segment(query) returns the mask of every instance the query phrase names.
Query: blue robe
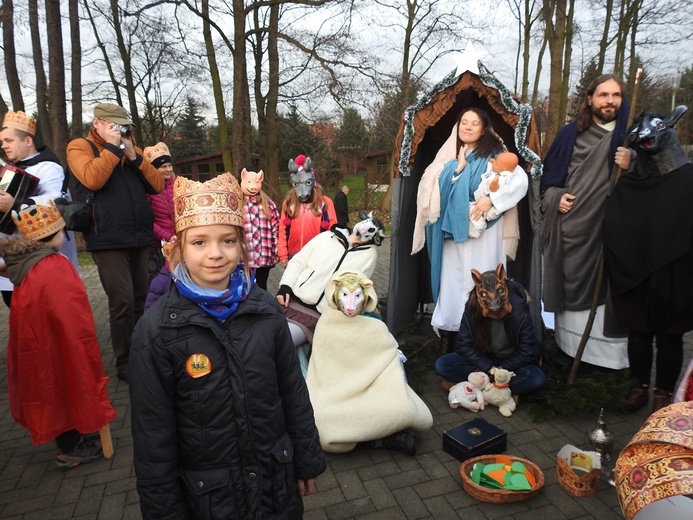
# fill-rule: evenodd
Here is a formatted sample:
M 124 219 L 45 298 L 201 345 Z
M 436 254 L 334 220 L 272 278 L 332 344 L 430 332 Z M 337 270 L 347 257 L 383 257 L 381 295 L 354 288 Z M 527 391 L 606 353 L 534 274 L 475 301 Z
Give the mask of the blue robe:
M 468 238 L 469 215 L 470 203 L 474 202 L 474 193 L 480 184 L 481 178 L 488 166 L 489 157 L 479 158 L 472 150 L 467 159 L 467 164 L 455 181 L 458 160 L 454 159 L 446 163 L 439 176 L 438 183 L 440 192 L 441 216 L 437 221 L 426 226 L 426 240 L 428 253 L 431 266 L 431 285 L 434 303 L 438 300 L 442 262 L 443 240 L 450 237 L 457 243 L 465 242 Z M 488 223 L 488 227 L 492 226 L 497 220 Z

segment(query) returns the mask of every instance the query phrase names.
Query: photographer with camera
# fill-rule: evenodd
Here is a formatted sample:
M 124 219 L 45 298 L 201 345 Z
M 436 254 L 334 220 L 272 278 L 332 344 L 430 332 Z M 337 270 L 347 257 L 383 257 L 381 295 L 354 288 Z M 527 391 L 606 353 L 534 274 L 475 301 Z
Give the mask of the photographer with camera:
M 164 186 L 164 175 L 143 158 L 142 151 L 135 146 L 132 134 L 132 121 L 124 108 L 116 104 L 100 103 L 94 109 L 93 125 L 86 139 L 75 139 L 67 145 L 67 159 L 70 170 L 78 182 L 75 188 L 74 199 L 82 201 L 89 190 L 93 192 L 92 221 L 84 236 L 87 247 L 97 266 L 101 282 L 108 299 L 112 345 L 115 353 L 117 375 L 120 380 L 128 381 L 128 362 L 130 347 L 130 337 L 135 324 L 142 314 L 147 291 L 147 272 L 148 250 L 153 240 L 153 213 L 146 194 L 160 193 Z

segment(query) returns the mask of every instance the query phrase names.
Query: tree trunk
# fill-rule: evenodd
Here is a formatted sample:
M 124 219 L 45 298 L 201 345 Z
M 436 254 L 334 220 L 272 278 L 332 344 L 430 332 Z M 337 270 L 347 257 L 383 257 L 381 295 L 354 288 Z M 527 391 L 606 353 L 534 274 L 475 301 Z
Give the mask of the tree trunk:
M 599 47 L 599 50 L 597 68 L 598 74 L 602 74 L 605 62 L 607 49 L 609 41 L 609 32 L 611 19 L 613 11 L 613 0 L 606 0 L 605 19 L 603 32 Z
M 225 171 L 233 172 L 233 158 L 230 146 L 230 142 L 227 119 L 225 111 L 222 87 L 214 46 L 211 34 L 211 28 L 209 22 L 209 0 L 202 0 L 201 5 L 203 28 L 203 35 L 211 77 L 219 130 L 219 138 L 222 154 L 222 158 Z
M 121 106 L 123 106 L 122 97 L 120 91 L 120 83 L 116 78 L 105 45 L 100 37 L 100 32 L 92 15 L 89 5 L 88 0 L 83 0 L 85 9 L 89 20 L 98 46 L 102 53 L 109 77 L 113 86 L 116 103 Z
M 4 119 L 5 114 L 7 113 L 9 109 L 1 93 L 0 94 L 0 120 Z
M 136 100 L 136 95 L 131 64 L 131 59 L 128 48 L 126 46 L 122 30 L 118 5 L 118 0 L 110 0 L 111 9 L 113 20 L 113 24 L 116 36 L 118 49 L 123 65 L 123 72 L 125 80 L 125 86 L 128 97 L 130 117 L 135 125 L 133 132 L 136 143 L 141 144 L 143 141 L 141 126 Z
M 77 138 L 83 136 L 82 101 L 81 53 L 79 7 L 79 0 L 69 0 L 69 12 L 71 43 L 71 84 L 72 102 L 71 106 L 72 110 L 71 138 Z
M 248 114 L 246 113 L 247 99 L 249 95 L 248 88 L 246 62 L 246 50 L 245 27 L 246 16 L 244 6 L 244 0 L 233 0 L 234 38 L 233 61 L 233 91 L 232 124 L 233 173 L 235 173 L 241 165 L 247 154 L 247 132 Z
M 572 55 L 573 23 L 575 0 L 569 0 L 568 12 L 565 25 L 566 27 L 564 45 L 563 74 L 561 96 L 558 120 L 565 122 L 567 118 L 567 111 L 569 88 L 570 67 Z M 559 122 L 558 130 L 562 126 Z
M 547 126 L 544 145 L 544 152 L 547 151 L 557 132 L 565 124 L 565 117 L 561 118 L 561 108 L 564 84 L 564 67 L 568 65 L 563 63 L 564 57 L 567 18 L 566 7 L 566 0 L 543 0 L 544 20 L 547 30 L 548 45 L 550 53 L 550 77 L 549 98 L 547 118 Z
M 42 142 L 48 143 L 52 143 L 51 125 L 47 105 L 48 100 L 47 81 L 43 64 L 42 48 L 40 34 L 38 10 L 38 0 L 29 0 L 28 5 L 29 22 L 34 69 L 36 77 L 36 94 L 38 121 L 37 122 L 37 130 Z
M 14 111 L 25 111 L 23 98 L 21 90 L 21 84 L 17 68 L 14 35 L 13 4 L 13 0 L 3 0 L 2 9 L 0 9 L 0 19 L 3 29 L 4 62 L 6 75 L 12 103 Z
M 65 75 L 65 67 L 63 51 L 62 28 L 60 8 L 60 3 L 52 0 L 46 0 L 45 4 L 47 37 L 49 50 L 49 96 L 48 109 L 50 116 L 52 139 L 50 143 L 51 147 L 64 165 L 66 162 L 66 151 L 68 132 L 66 102 Z
M 265 189 L 277 203 L 283 199 L 279 181 L 279 157 L 277 127 L 277 111 L 279 84 L 279 59 L 277 41 L 277 37 L 279 17 L 279 5 L 270 5 L 269 16 L 269 24 L 265 32 L 261 26 L 258 10 L 254 10 L 255 35 L 254 62 L 254 92 L 257 115 L 260 146 L 261 163 L 265 175 L 264 179 Z M 263 96 L 262 91 L 262 68 L 264 56 L 264 34 L 267 34 L 267 61 L 269 71 L 267 85 L 267 94 Z
M 629 64 L 628 84 L 627 87 L 628 92 L 633 93 L 638 65 L 638 62 L 636 50 L 636 40 L 639 23 L 639 10 L 643 0 L 635 0 L 633 5 L 630 32 L 630 41 Z
M 521 84 L 521 100 L 526 103 L 529 97 L 529 75 L 531 36 L 531 32 L 533 25 L 531 3 L 530 5 L 530 0 L 524 0 L 524 19 L 522 35 L 522 68 L 523 72 Z
M 531 104 L 534 108 L 536 106 L 538 98 L 539 82 L 541 74 L 543 57 L 544 56 L 548 41 L 548 38 L 544 37 L 542 40 L 542 44 L 538 53 L 536 62 L 537 64 L 532 93 Z

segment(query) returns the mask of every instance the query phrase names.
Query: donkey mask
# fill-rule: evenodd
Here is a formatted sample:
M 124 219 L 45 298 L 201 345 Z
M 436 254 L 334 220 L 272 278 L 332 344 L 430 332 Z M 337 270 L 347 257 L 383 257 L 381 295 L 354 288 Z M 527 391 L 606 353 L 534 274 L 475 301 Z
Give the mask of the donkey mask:
M 666 117 L 658 114 L 641 114 L 635 121 L 628 134 L 629 145 L 637 154 L 636 175 L 641 178 L 660 177 L 688 163 L 688 158 L 682 147 L 674 128 L 675 124 L 687 110 L 686 105 L 680 105 L 673 110 L 670 115 Z
M 510 302 L 506 280 L 506 274 L 504 266 L 501 262 L 495 271 L 488 271 L 481 273 L 474 269 L 470 270 L 474 281 L 476 294 L 478 302 L 482 310 L 482 314 L 485 318 L 498 319 L 502 319 L 513 310 Z

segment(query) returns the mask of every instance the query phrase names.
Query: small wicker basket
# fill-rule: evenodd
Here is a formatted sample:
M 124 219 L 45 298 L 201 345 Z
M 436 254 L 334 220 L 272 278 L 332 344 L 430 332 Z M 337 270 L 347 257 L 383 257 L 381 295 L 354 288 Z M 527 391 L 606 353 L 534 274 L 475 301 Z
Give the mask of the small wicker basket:
M 471 479 L 470 474 L 475 463 L 480 462 L 484 464 L 494 463 L 496 459 L 496 455 L 484 455 L 469 459 L 461 464 L 460 468 L 460 472 L 463 488 L 473 497 L 481 501 L 500 504 L 524 501 L 536 497 L 544 484 L 544 477 L 543 473 L 539 467 L 531 461 L 515 456 L 509 456 L 514 461 L 521 462 L 535 476 L 536 482 L 535 486 L 531 490 L 525 491 L 519 491 L 499 489 L 493 489 L 475 484 Z

